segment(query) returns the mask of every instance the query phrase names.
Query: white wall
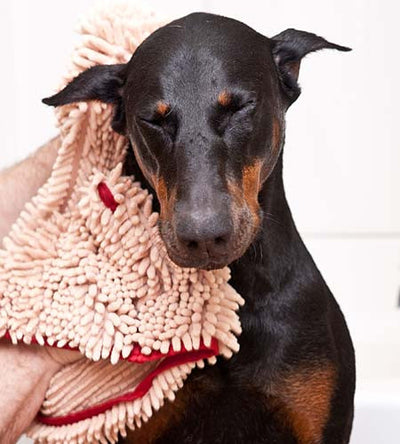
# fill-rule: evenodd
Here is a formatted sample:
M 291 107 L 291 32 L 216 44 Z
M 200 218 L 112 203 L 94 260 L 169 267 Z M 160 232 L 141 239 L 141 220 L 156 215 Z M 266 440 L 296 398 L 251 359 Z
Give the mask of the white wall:
M 288 195 L 295 218 L 307 244 L 347 317 L 357 350 L 359 391 L 357 397 L 357 411 L 353 444 L 373 444 L 380 439 L 387 444 L 399 441 L 390 431 L 395 426 L 394 413 L 400 410 L 400 310 L 397 306 L 400 288 L 400 136 L 398 129 L 400 92 L 398 85 L 400 74 L 398 26 L 399 6 L 395 0 L 381 2 L 365 0 L 316 0 L 290 1 L 276 0 L 236 2 L 229 0 L 200 0 L 189 2 L 151 0 L 152 4 L 174 17 L 199 9 L 230 16 L 245 22 L 266 35 L 271 36 L 289 27 L 315 32 L 334 42 L 353 47 L 351 54 L 327 51 L 311 55 L 303 61 L 300 78 L 304 93 L 288 114 L 285 172 Z M 0 48 L 2 56 L 0 87 L 3 104 L 0 110 L 0 133 L 2 137 L 0 168 L 22 158 L 55 133 L 52 111 L 40 103 L 40 99 L 53 91 L 59 82 L 74 42 L 73 30 L 77 19 L 95 2 L 91 0 L 56 2 L 49 0 L 3 0 L 0 4 Z

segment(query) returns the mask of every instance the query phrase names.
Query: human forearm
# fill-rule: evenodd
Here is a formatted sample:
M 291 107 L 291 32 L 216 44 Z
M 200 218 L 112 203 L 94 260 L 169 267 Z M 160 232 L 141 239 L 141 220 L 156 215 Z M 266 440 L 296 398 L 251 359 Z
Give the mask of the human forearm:
M 48 354 L 45 348 L 39 346 L 13 345 L 4 340 L 0 340 L 0 364 L 1 384 L 0 407 L 0 444 L 13 444 L 33 420 L 42 403 L 51 378 L 62 366 Z
M 3 338 L 0 342 L 0 444 L 10 444 L 15 442 L 32 421 L 40 407 L 43 400 L 52 375 L 64 365 L 79 359 L 83 356 L 78 352 L 34 345 L 28 346 L 24 344 L 13 345 Z M 36 153 L 19 164 L 0 173 L 0 241 L 7 233 L 26 203 L 36 194 L 37 190 L 48 178 L 57 153 L 58 140 L 54 139 L 39 149 Z
M 0 240 L 7 234 L 11 226 L 15 221 L 26 203 L 35 195 L 39 187 L 46 181 L 50 174 L 52 166 L 55 160 L 59 143 L 59 139 L 55 138 L 37 150 L 34 154 L 23 161 L 12 167 L 0 172 Z

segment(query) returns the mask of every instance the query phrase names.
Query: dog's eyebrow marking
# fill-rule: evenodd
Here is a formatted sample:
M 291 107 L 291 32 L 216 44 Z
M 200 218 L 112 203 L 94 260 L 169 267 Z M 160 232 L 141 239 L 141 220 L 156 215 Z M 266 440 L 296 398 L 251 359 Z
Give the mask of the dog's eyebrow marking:
M 218 98 L 218 103 L 222 106 L 224 107 L 229 105 L 231 103 L 232 99 L 232 94 L 228 91 L 225 89 L 219 93 Z
M 158 101 L 156 111 L 157 109 L 157 113 L 162 117 L 165 117 L 170 110 L 170 105 L 165 102 L 161 101 Z

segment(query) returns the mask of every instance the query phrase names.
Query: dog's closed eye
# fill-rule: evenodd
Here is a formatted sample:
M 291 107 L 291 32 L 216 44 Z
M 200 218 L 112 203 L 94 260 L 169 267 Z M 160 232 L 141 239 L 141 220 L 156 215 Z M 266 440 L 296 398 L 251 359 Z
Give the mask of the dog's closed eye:
M 174 115 L 170 112 L 163 114 L 159 112 L 155 112 L 149 116 L 138 116 L 137 121 L 140 127 L 141 127 L 147 131 L 151 131 L 159 133 L 160 135 L 164 134 L 164 135 L 169 137 L 172 141 L 174 140 L 177 132 L 177 121 Z
M 212 113 L 210 122 L 213 128 L 219 136 L 223 136 L 224 133 L 234 128 L 241 123 L 246 125 L 255 110 L 256 104 L 255 98 L 251 97 L 247 97 L 237 94 L 231 94 L 228 100 L 223 101 L 219 100 Z

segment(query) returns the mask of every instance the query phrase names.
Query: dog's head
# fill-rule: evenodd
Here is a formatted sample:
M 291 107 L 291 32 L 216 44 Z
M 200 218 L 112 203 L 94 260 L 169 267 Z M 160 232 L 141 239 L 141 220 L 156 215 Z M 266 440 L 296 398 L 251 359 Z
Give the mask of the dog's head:
M 283 144 L 285 110 L 296 100 L 301 92 L 297 82 L 301 59 L 308 53 L 324 48 L 349 50 L 310 33 L 288 29 L 270 40 L 238 21 L 210 14 L 196 13 L 175 21 L 157 30 L 140 45 L 126 65 L 97 66 L 85 71 L 56 95 L 43 101 L 47 104 L 56 106 L 79 101 L 98 100 L 116 105 L 112 128 L 130 138 L 136 160 L 143 174 L 155 191 L 160 203 L 160 230 L 170 256 L 179 266 L 209 269 L 223 267 L 242 255 L 254 239 L 263 217 L 258 200 L 259 193 L 278 160 Z

